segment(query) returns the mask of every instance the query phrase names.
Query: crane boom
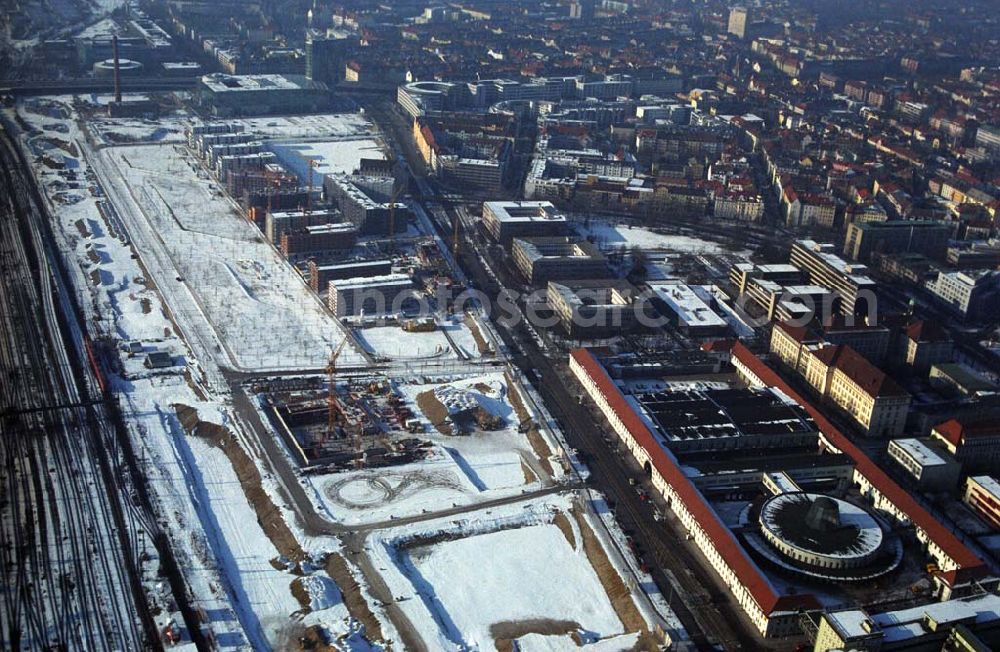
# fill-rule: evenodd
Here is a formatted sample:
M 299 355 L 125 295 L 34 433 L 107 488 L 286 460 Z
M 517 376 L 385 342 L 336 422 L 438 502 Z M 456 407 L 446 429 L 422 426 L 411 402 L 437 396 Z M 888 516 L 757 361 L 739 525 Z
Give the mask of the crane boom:
M 347 336 L 345 336 L 341 342 L 331 354 L 327 365 L 328 387 L 327 403 L 328 411 L 328 422 L 327 435 L 332 436 L 336 428 L 337 414 L 340 412 L 336 394 L 335 382 L 336 378 L 336 362 L 347 342 Z

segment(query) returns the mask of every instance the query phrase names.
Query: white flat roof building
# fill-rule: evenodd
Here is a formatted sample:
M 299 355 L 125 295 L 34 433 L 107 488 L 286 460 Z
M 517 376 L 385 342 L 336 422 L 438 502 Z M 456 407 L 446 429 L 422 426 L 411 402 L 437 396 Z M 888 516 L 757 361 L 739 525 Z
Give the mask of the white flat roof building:
M 492 201 L 483 203 L 483 223 L 494 239 L 507 244 L 516 237 L 551 236 L 562 235 L 567 227 L 567 219 L 550 201 Z
M 890 441 L 887 450 L 888 455 L 911 476 L 916 480 L 921 488 L 942 490 L 953 488 L 957 483 L 961 467 L 958 462 L 944 451 L 915 438 L 903 438 Z
M 553 204 L 548 201 L 492 201 L 484 203 L 484 212 L 489 211 L 495 220 L 506 223 L 517 222 L 566 221 L 566 217 L 557 212 Z
M 727 328 L 727 322 L 713 310 L 708 301 L 693 288 L 685 284 L 677 283 L 651 283 L 650 287 L 659 299 L 665 302 L 677 317 L 682 327 L 690 330 L 705 329 L 723 329 Z

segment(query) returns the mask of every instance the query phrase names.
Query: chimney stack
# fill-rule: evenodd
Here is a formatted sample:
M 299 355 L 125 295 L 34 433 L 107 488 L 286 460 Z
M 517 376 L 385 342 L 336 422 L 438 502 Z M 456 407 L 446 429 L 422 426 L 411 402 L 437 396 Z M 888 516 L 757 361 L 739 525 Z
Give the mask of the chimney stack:
M 120 104 L 122 101 L 121 91 L 120 70 L 119 58 L 118 39 L 117 35 L 112 36 L 112 43 L 114 67 L 114 99 L 115 103 Z

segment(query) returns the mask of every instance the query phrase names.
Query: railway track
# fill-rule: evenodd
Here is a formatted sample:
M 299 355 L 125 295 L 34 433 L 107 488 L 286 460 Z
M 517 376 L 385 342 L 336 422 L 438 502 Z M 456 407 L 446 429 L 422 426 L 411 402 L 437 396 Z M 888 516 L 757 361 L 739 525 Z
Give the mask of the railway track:
M 92 378 L 80 372 L 80 362 L 63 339 L 67 332 L 79 337 L 57 307 L 53 291 L 56 285 L 36 219 L 32 190 L 7 139 L 0 143 L 0 184 L 3 188 L 0 210 L 0 375 L 3 379 L 0 395 L 0 490 L 0 554 L 5 580 L 0 591 L 0 612 L 3 616 L 0 649 L 68 649 L 109 650 L 157 648 L 160 644 L 145 599 L 137 561 L 141 555 L 142 540 L 139 531 L 151 523 L 147 516 L 128 501 L 130 478 L 121 468 L 122 454 L 102 404 L 103 398 Z

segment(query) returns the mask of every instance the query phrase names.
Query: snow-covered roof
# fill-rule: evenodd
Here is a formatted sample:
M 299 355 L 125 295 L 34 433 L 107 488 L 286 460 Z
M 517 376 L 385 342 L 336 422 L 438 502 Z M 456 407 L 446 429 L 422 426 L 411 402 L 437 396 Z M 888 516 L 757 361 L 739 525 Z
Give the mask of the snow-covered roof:
M 868 614 L 862 610 L 854 609 L 840 611 L 828 612 L 825 616 L 830 623 L 842 638 L 847 639 L 854 637 L 864 636 L 870 633 L 866 627 L 866 623 L 871 623 Z
M 716 314 L 709 304 L 692 288 L 686 284 L 674 283 L 654 283 L 649 286 L 661 300 L 667 303 L 685 325 L 700 327 L 725 327 L 727 323 L 723 318 Z
M 248 92 L 267 90 L 299 90 L 302 86 L 286 76 L 278 74 L 236 75 L 227 75 L 220 72 L 202 76 L 202 84 L 213 92 Z
M 903 439 L 897 439 L 890 442 L 890 448 L 897 448 L 913 461 L 923 467 L 947 465 L 947 460 L 917 438 L 905 438 Z

